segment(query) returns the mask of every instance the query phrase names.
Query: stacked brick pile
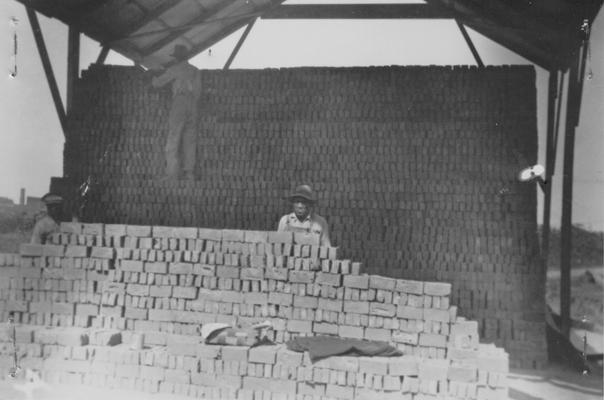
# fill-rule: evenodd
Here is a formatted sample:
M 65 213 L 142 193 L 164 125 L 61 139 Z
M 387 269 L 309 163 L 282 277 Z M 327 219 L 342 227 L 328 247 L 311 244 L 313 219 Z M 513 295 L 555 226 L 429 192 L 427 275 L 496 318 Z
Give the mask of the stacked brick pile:
M 311 235 L 274 232 L 69 223 L 45 245 L 22 244 L 20 256 L 3 255 L 0 259 L 2 282 L 0 308 L 5 318 L 10 311 L 18 322 L 17 339 L 23 366 L 42 371 L 46 380 L 67 383 L 78 383 L 160 392 L 233 399 L 298 398 L 368 399 L 372 398 L 425 399 L 444 394 L 456 399 L 506 398 L 507 355 L 502 349 L 478 343 L 478 323 L 457 316 L 457 308 L 450 305 L 451 284 L 415 281 L 363 274 L 359 263 L 337 257 L 337 248 L 321 247 Z M 286 350 L 282 343 L 294 336 L 335 335 L 342 337 L 386 341 L 403 350 L 403 358 L 334 357 L 312 364 L 306 356 Z M 268 320 L 275 328 L 267 333 L 278 345 L 257 348 L 203 345 L 197 329 L 210 321 L 246 325 Z M 9 334 L 1 337 L 4 369 L 11 367 Z M 129 345 L 141 333 L 147 349 L 132 350 Z
M 290 209 L 283 197 L 300 183 L 312 184 L 319 196 L 317 211 L 329 221 L 334 243 L 340 247 L 343 257 L 361 261 L 369 273 L 398 278 L 452 282 L 451 298 L 466 317 L 477 320 L 481 336 L 511 351 L 513 366 L 537 367 L 545 363 L 544 273 L 538 266 L 535 185 L 516 182 L 517 171 L 536 161 L 536 118 L 534 70 L 528 67 L 467 68 L 463 67 L 313 68 L 253 71 L 202 71 L 204 92 L 200 104 L 199 147 L 195 181 L 166 182 L 158 180 L 164 170 L 164 149 L 170 93 L 151 89 L 150 75 L 132 67 L 92 66 L 79 81 L 65 149 L 65 174 L 76 183 L 91 177 L 93 182 L 84 218 L 91 222 L 265 230 L 275 229 L 280 216 Z

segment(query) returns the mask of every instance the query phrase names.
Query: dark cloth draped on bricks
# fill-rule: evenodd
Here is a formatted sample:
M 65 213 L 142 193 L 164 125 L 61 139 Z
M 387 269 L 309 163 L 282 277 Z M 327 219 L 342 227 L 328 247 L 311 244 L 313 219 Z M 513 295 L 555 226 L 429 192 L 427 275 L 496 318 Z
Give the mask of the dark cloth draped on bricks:
M 288 349 L 292 351 L 301 352 L 308 351 L 311 361 L 314 362 L 327 357 L 334 356 L 381 356 L 385 357 L 400 356 L 404 354 L 401 351 L 385 342 L 363 340 L 328 336 L 316 336 L 312 337 L 300 337 L 290 340 L 286 344 Z

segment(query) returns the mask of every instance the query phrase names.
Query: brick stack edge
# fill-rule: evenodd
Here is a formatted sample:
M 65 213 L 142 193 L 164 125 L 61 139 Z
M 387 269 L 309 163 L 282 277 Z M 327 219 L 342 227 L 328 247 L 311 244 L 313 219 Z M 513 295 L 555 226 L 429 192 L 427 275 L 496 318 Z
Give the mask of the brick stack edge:
M 334 242 L 341 250 L 342 256 L 362 262 L 367 272 L 395 278 L 452 282 L 451 298 L 465 317 L 478 321 L 480 337 L 510 351 L 513 367 L 539 367 L 545 363 L 544 274 L 538 263 L 535 185 L 516 181 L 518 171 L 536 161 L 537 145 L 535 72 L 532 67 L 434 67 L 314 68 L 267 70 L 202 71 L 204 93 L 201 99 L 198 156 L 195 181 L 162 182 L 158 179 L 164 171 L 164 149 L 170 93 L 151 89 L 149 75 L 134 67 L 92 66 L 78 83 L 65 149 L 64 174 L 78 184 L 90 177 L 93 184 L 85 211 L 85 221 L 92 222 L 241 229 L 274 230 L 280 215 L 290 210 L 283 198 L 297 184 L 310 183 L 320 195 L 317 210 L 329 221 Z
M 5 321 L 11 311 L 17 321 L 16 338 L 21 366 L 41 372 L 43 378 L 51 382 L 120 388 L 211 398 L 312 400 L 317 399 L 507 399 L 508 353 L 494 345 L 479 344 L 478 324 L 457 315 L 457 307 L 450 304 L 451 284 L 398 279 L 363 273 L 362 264 L 339 257 L 337 248 L 319 246 L 311 236 L 292 233 L 146 226 L 63 223 L 48 245 L 22 244 L 20 254 L 0 254 L 0 315 Z M 334 357 L 312 364 L 305 354 L 288 351 L 282 343 L 293 337 L 317 334 L 386 341 L 404 351 L 403 357 Z M 220 322 L 245 325 L 270 320 L 275 328 L 269 334 L 276 344 L 257 348 L 203 345 L 197 329 L 205 323 Z M 10 331 L 0 330 L 0 367 L 3 377 L 13 363 Z M 131 345 L 136 334 L 143 334 L 144 349 L 133 349 Z

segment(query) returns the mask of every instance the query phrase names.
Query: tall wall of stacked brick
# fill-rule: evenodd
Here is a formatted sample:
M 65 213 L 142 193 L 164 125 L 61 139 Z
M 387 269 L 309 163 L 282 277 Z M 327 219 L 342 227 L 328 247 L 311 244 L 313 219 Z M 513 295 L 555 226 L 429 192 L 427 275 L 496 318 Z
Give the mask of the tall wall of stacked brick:
M 204 92 L 201 101 L 196 181 L 160 182 L 164 169 L 164 152 L 170 92 L 151 89 L 149 74 L 132 67 L 90 67 L 79 82 L 65 150 L 65 174 L 80 183 L 90 176 L 94 184 L 85 211 L 86 221 L 95 222 L 265 230 L 275 230 L 279 217 L 290 209 L 283 197 L 297 184 L 310 183 L 319 195 L 317 211 L 328 219 L 334 242 L 343 256 L 362 262 L 365 272 L 398 278 L 452 282 L 452 302 L 460 307 L 460 314 L 479 322 L 481 337 L 503 347 L 512 354 L 512 366 L 532 366 L 544 363 L 544 275 L 537 261 L 536 186 L 516 181 L 518 170 L 535 162 L 537 148 L 535 72 L 529 67 L 468 68 L 464 67 L 307 68 L 275 70 L 207 71 L 202 72 Z

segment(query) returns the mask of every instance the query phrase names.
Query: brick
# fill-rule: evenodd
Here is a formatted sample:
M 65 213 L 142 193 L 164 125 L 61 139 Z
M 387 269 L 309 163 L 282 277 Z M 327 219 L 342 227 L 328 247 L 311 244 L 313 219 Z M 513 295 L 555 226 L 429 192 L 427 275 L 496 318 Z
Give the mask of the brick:
M 436 347 L 445 348 L 447 344 L 447 336 L 443 335 L 427 333 L 420 333 L 419 341 L 419 345 L 429 347 Z
M 120 268 L 122 271 L 133 272 L 143 272 L 144 268 L 144 264 L 142 261 L 134 260 L 121 260 L 120 263 Z
M 447 323 L 450 322 L 450 314 L 448 310 L 444 310 L 431 308 L 424 308 L 424 312 L 423 310 L 425 320 L 443 322 Z
M 420 359 L 414 356 L 404 355 L 400 357 L 392 357 L 388 359 L 388 374 L 394 376 L 416 376 L 418 375 Z
M 224 346 L 222 350 L 222 361 L 227 361 L 248 362 L 248 352 L 249 348 L 242 346 Z
M 168 263 L 160 261 L 156 261 L 154 262 L 145 262 L 144 265 L 144 271 L 148 273 L 164 274 L 168 273 Z
M 51 313 L 52 311 L 52 303 L 48 302 L 30 302 L 29 305 L 29 312 L 32 313 Z
M 126 287 L 126 293 L 133 296 L 149 296 L 150 288 L 151 287 L 147 285 L 135 284 L 127 284 Z
M 251 390 L 256 391 L 263 391 L 275 393 L 283 393 L 295 395 L 297 387 L 296 381 L 290 380 L 282 380 L 278 379 L 254 377 L 248 376 L 244 376 L 242 385 L 243 389 Z
M 244 231 L 240 230 L 224 229 L 222 231 L 222 240 L 226 242 L 244 242 L 245 238 L 245 236 Z
M 394 317 L 397 312 L 397 306 L 393 304 L 370 302 L 369 305 L 369 314 L 374 315 L 385 317 Z
M 198 288 L 194 287 L 185 287 L 176 286 L 173 288 L 173 292 L 172 296 L 175 298 L 178 298 L 193 299 L 197 298 Z
M 391 330 L 387 329 L 377 328 L 373 328 L 367 327 L 364 334 L 364 338 L 368 340 L 378 341 L 391 342 Z
M 19 246 L 20 251 L 19 252 L 21 256 L 42 256 L 43 252 L 43 245 L 39 244 L 34 244 L 24 243 Z
M 76 304 L 76 309 L 75 314 L 79 316 L 95 316 L 99 314 L 99 306 L 95 304 Z
M 150 366 L 142 365 L 138 368 L 140 368 L 140 376 L 146 380 L 157 381 L 163 381 L 165 378 L 165 369 L 160 367 L 154 366 Z
M 248 293 L 244 293 L 243 296 L 243 303 L 248 304 L 258 304 L 262 305 L 264 304 L 268 304 L 268 294 L 266 293 L 254 292 L 250 292 Z
M 216 274 L 216 266 L 214 265 L 202 264 L 195 263 L 197 264 L 193 264 L 193 274 L 203 276 L 215 276 Z
M 343 286 L 346 287 L 362 289 L 368 289 L 369 285 L 369 277 L 366 275 L 345 275 L 343 278 Z
M 379 289 L 393 291 L 395 288 L 396 280 L 392 278 L 383 277 L 378 275 L 369 275 L 369 287 L 375 289 Z
M 208 360 L 217 359 L 221 356 L 222 352 L 228 346 L 210 345 L 202 344 L 196 346 L 197 352 L 197 357 L 201 360 Z M 248 347 L 242 347 L 246 349 Z
M 319 303 L 319 301 L 317 297 L 309 296 L 299 296 L 297 295 L 293 297 L 293 303 L 294 307 L 307 308 L 312 309 L 316 309 Z
M 116 237 L 125 236 L 127 233 L 127 229 L 126 225 L 120 224 L 106 224 L 105 227 L 105 235 L 108 236 Z
M 449 366 L 449 360 L 441 359 L 424 359 L 420 361 L 418 368 L 418 376 L 420 380 L 441 381 L 446 380 L 447 378 Z
M 104 225 L 102 224 L 84 223 L 86 224 L 82 224 L 82 234 L 85 235 L 90 235 L 103 236 L 104 234 Z
M 268 242 L 273 243 L 278 243 L 293 244 L 293 236 L 292 232 L 268 232 Z
M 178 369 L 166 369 L 165 374 L 165 381 L 168 382 L 183 384 L 190 384 L 190 380 L 191 380 L 190 376 L 189 371 Z
M 173 334 L 167 336 L 167 346 L 168 354 L 175 355 L 184 355 L 197 356 L 197 346 L 201 343 L 202 339 L 201 336 L 181 335 L 177 335 Z
M 264 243 L 268 242 L 268 232 L 262 231 L 244 231 L 244 241 L 246 242 L 257 243 Z
M 264 272 L 262 269 L 258 268 L 241 268 L 240 271 L 240 279 L 243 280 L 263 280 L 264 278 Z
M 338 325 L 336 324 L 327 323 L 323 322 L 314 322 L 313 327 L 313 332 L 316 334 L 337 335 L 338 335 Z
M 392 335 L 392 339 L 394 342 L 407 344 L 415 346 L 418 345 L 419 341 L 419 334 L 416 332 L 408 332 L 394 331 Z
M 289 350 L 285 347 L 278 348 L 276 362 L 281 364 L 288 365 L 298 366 L 302 364 L 304 353 L 294 352 Z
M 42 270 L 43 278 L 48 279 L 54 279 L 66 281 L 71 280 L 85 280 L 86 276 L 86 271 L 82 269 L 66 268 L 46 268 Z
M 269 279 L 281 281 L 287 281 L 288 279 L 288 269 L 284 268 L 266 268 L 265 271 L 265 279 Z
M 63 233 L 75 234 L 78 235 L 82 233 L 82 224 L 74 222 L 61 222 L 59 227 L 59 231 Z
M 248 361 L 253 363 L 274 364 L 276 361 L 277 350 L 279 349 L 279 346 L 261 346 L 253 347 L 249 349 Z
M 451 294 L 451 283 L 431 282 L 424 282 L 424 294 L 434 296 L 447 296 Z
M 397 317 L 399 318 L 408 319 L 423 320 L 423 313 L 424 309 L 423 308 L 419 308 L 406 306 L 398 306 L 397 309 Z
M 292 283 L 313 283 L 315 280 L 315 273 L 311 271 L 302 271 L 290 270 L 289 273 L 289 282 Z
M 287 331 L 299 333 L 308 333 L 312 332 L 312 322 L 310 321 L 296 320 L 288 320 L 287 323 Z
M 73 303 L 65 303 L 53 302 L 52 305 L 51 312 L 54 314 L 70 315 L 74 315 L 75 308 L 75 304 Z
M 218 241 L 217 242 L 222 240 L 222 231 L 220 230 L 213 229 L 199 228 L 198 233 L 198 237 L 201 239 L 207 240 Z
M 384 376 L 383 381 L 383 389 L 386 391 L 400 391 L 401 389 L 401 381 L 400 377 L 390 376 L 386 375 L 388 376 Z
M 223 266 L 222 265 L 218 266 L 217 265 L 216 274 L 217 276 L 221 278 L 228 278 L 237 279 L 239 278 L 240 268 L 236 267 Z
M 326 285 L 338 287 L 342 285 L 342 275 L 340 274 L 335 274 L 323 272 L 317 272 L 316 282 L 322 284 L 322 285 Z
M 65 246 L 61 245 L 56 245 L 46 244 L 42 246 L 42 255 L 48 257 L 63 257 L 64 255 L 65 250 Z
M 171 310 L 149 309 L 149 313 L 148 318 L 151 321 L 172 322 L 174 318 L 175 311 Z
M 91 252 L 91 257 L 93 258 L 108 259 L 113 259 L 115 255 L 115 251 L 113 248 L 109 247 L 92 247 Z
M 343 304 L 342 300 L 338 300 L 319 298 L 318 308 L 321 309 L 329 311 L 341 312 L 343 308 Z
M 126 228 L 126 233 L 128 236 L 139 237 L 151 237 L 152 235 L 152 227 L 150 226 L 132 225 L 127 225 Z
M 338 328 L 338 335 L 341 337 L 349 338 L 362 339 L 364 338 L 364 328 L 362 327 L 344 325 L 340 325 Z
M 102 283 L 101 288 L 102 292 L 105 292 L 113 294 L 125 294 L 126 284 L 117 282 L 105 281 L 103 282 Z
M 89 338 L 88 334 L 85 329 L 75 328 L 64 328 L 57 331 L 57 344 L 63 346 L 69 346 L 74 347 L 81 346 L 85 346 L 89 344 Z
M 101 315 L 105 316 L 116 317 L 123 317 L 123 307 L 121 306 L 102 306 L 101 311 Z
M 366 301 L 358 301 L 346 300 L 343 302 L 343 306 L 344 312 L 347 312 L 361 314 L 368 314 L 370 305 L 369 307 L 370 302 Z
M 269 295 L 268 299 L 268 303 L 273 304 L 275 304 L 283 306 L 291 306 L 293 303 L 293 294 L 287 293 L 274 292 L 270 292 Z
M 380 375 L 386 375 L 388 372 L 388 358 L 382 357 L 359 357 L 359 372 L 362 373 Z
M 65 253 L 65 257 L 75 257 L 84 258 L 88 257 L 88 248 L 89 247 L 85 246 L 68 245 L 66 248 Z
M 422 295 L 423 293 L 423 282 L 418 281 L 406 280 L 396 279 L 396 285 L 395 289 L 396 291 L 404 293 Z
M 447 379 L 451 381 L 462 382 L 476 382 L 478 377 L 478 371 L 476 365 L 455 363 L 449 367 L 448 372 Z
M 319 246 L 320 244 L 320 239 L 319 235 L 313 233 L 299 232 L 294 232 L 293 235 L 293 240 L 294 244 L 303 245 Z
M 332 384 L 326 384 L 326 397 L 335 398 L 345 400 L 354 400 L 354 387 L 336 385 Z
M 250 266 L 256 269 L 262 269 L 266 267 L 267 265 L 267 259 L 265 255 L 252 255 L 249 260 L 250 262 Z
M 192 274 L 193 270 L 193 264 L 189 263 L 176 262 L 174 263 L 169 263 L 168 268 L 169 273 L 172 274 Z
M 6 303 L 6 310 L 8 311 L 27 312 L 28 310 L 28 302 L 24 301 L 14 300 L 8 300 Z
M 124 317 L 128 319 L 146 320 L 148 317 L 148 310 L 146 309 L 130 307 L 125 307 L 124 313 Z

